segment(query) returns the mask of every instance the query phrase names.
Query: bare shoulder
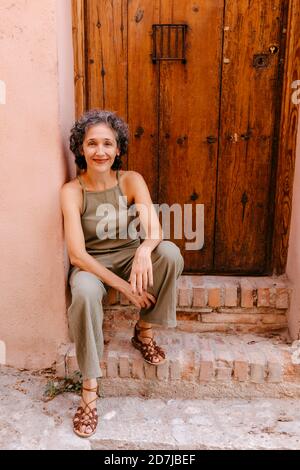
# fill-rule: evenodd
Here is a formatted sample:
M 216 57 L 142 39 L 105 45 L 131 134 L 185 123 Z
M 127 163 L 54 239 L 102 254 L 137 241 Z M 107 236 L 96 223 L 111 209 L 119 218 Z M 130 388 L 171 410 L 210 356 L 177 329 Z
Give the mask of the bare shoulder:
M 139 173 L 135 171 L 130 170 L 124 171 L 126 170 L 122 170 L 121 172 L 120 170 L 120 178 L 121 176 L 124 183 L 124 184 L 128 184 L 129 186 L 134 185 L 138 184 L 136 183 L 141 183 L 145 182 L 145 181 L 142 175 Z
M 145 181 L 142 175 L 136 171 L 132 171 L 128 170 L 128 171 L 119 171 L 120 177 L 120 184 L 124 194 L 127 196 L 129 205 L 140 200 L 140 194 L 146 194 L 146 198 L 149 199 L 149 192 Z
M 77 178 L 74 178 L 74 179 L 64 184 L 61 189 L 61 198 L 62 204 L 74 204 L 78 205 L 79 208 L 81 203 L 82 197 L 82 192 L 80 184 Z
M 61 192 L 66 193 L 79 192 L 81 191 L 81 187 L 79 182 L 77 178 L 75 178 L 67 182 L 62 186 L 61 191 Z

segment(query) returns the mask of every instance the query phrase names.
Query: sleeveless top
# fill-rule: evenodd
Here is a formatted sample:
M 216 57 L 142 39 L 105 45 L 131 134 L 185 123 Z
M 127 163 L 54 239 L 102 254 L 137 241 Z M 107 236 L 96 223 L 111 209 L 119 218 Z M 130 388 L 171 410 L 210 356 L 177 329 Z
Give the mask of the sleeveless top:
M 117 251 L 124 248 L 137 248 L 140 244 L 140 239 L 137 234 L 138 219 L 138 215 L 135 211 L 135 204 L 128 205 L 127 198 L 123 193 L 120 187 L 119 180 L 119 172 L 117 169 L 117 185 L 108 189 L 101 191 L 87 191 L 85 186 L 79 176 L 77 176 L 83 191 L 83 204 L 81 216 L 81 220 L 85 241 L 86 250 L 90 255 L 95 256 Z

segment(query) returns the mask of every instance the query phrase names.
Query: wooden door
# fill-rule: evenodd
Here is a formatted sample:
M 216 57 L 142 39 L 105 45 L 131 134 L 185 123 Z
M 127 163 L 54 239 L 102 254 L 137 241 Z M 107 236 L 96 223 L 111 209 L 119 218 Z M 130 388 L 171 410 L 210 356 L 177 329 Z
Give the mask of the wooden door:
M 85 38 L 86 108 L 99 107 L 116 111 L 129 122 L 131 138 L 126 167 L 141 172 L 148 183 L 154 203 L 178 204 L 183 208 L 185 204 L 191 204 L 194 222 L 197 204 L 204 204 L 204 245 L 201 249 L 190 251 L 185 250 L 187 238 L 173 240 L 184 252 L 186 272 L 263 273 L 268 272 L 273 223 L 274 201 L 273 187 L 276 174 L 276 150 L 281 93 L 282 74 L 281 70 L 285 47 L 284 32 L 286 26 L 287 0 L 197 0 L 86 0 L 85 5 Z M 186 62 L 179 60 L 152 60 L 153 46 L 152 28 L 154 24 L 186 25 Z M 172 46 L 172 34 L 162 39 Z
M 235 1 L 226 1 L 224 28 L 220 117 L 219 150 L 217 180 L 216 219 L 214 267 L 219 272 L 229 272 L 233 270 L 238 272 L 261 273 L 266 271 L 273 227 L 273 211 L 275 180 L 277 132 L 276 127 L 280 113 L 281 82 L 279 65 L 284 53 L 283 32 L 285 25 L 285 2 L 281 0 Z

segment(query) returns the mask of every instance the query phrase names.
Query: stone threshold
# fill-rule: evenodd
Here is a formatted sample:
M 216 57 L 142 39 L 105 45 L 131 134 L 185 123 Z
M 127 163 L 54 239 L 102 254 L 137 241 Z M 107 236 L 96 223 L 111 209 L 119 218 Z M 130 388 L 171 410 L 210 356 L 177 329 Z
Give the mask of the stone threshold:
M 105 396 L 134 395 L 138 396 L 175 398 L 236 397 L 279 397 L 283 396 L 300 397 L 300 368 L 299 364 L 300 344 L 291 346 L 285 342 L 283 336 L 275 335 L 268 338 L 261 335 L 248 334 L 188 333 L 173 329 L 157 328 L 156 333 L 157 342 L 167 351 L 167 361 L 163 364 L 156 366 L 146 363 L 142 358 L 140 352 L 133 348 L 130 342 L 133 330 L 126 328 L 119 328 L 106 334 L 104 355 L 101 365 L 103 376 L 101 383 Z M 71 376 L 78 368 L 74 344 L 61 345 L 57 360 L 57 377 Z

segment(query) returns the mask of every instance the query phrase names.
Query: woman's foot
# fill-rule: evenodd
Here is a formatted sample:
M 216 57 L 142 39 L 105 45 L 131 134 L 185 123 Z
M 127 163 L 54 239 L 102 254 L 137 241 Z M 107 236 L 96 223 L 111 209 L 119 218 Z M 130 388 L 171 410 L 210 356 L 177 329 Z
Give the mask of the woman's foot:
M 165 361 L 165 353 L 156 343 L 153 339 L 153 332 L 151 324 L 143 321 L 144 320 L 139 320 L 135 326 L 134 336 L 132 339 L 132 343 L 136 348 L 140 350 L 146 362 L 156 365 L 161 364 Z
M 97 411 L 96 402 L 98 394 L 98 387 L 96 379 L 91 379 L 89 380 L 83 381 L 82 394 L 80 404 L 73 419 L 73 429 L 76 434 L 81 437 L 89 437 L 95 433 L 98 422 L 98 418 Z

